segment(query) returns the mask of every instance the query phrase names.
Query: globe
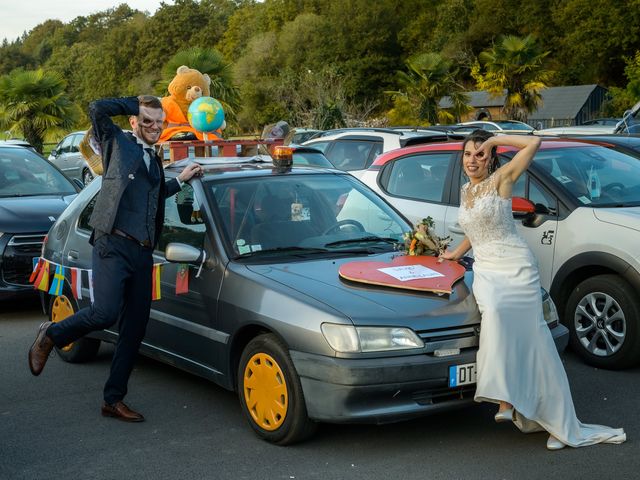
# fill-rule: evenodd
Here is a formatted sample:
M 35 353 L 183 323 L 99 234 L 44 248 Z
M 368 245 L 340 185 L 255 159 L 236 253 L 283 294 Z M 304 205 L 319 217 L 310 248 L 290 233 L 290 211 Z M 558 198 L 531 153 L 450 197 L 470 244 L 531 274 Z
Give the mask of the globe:
M 191 126 L 196 130 L 202 132 L 212 132 L 220 128 L 224 121 L 224 113 L 223 108 L 219 101 L 211 97 L 200 97 L 191 103 L 188 110 L 188 120 Z

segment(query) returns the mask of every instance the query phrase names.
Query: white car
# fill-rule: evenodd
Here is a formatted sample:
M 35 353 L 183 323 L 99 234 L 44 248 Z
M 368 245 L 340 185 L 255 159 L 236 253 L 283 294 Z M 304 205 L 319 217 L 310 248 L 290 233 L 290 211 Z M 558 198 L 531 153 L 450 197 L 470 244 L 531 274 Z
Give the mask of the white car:
M 445 141 L 449 138 L 445 132 L 439 130 L 417 129 L 413 130 L 385 128 L 351 128 L 326 131 L 302 144 L 306 146 L 312 146 L 322 151 L 332 164 L 340 170 L 347 171 L 359 179 L 380 153 L 407 146 L 430 142 Z
M 621 368 L 636 364 L 640 359 L 640 197 L 640 158 L 621 150 L 615 150 L 602 144 L 563 140 L 545 140 L 529 169 L 514 186 L 514 208 L 518 229 L 538 258 L 542 286 L 549 291 L 565 324 L 570 330 L 572 347 L 589 363 L 604 368 Z M 461 167 L 461 143 L 446 142 L 400 149 L 381 155 L 360 179 L 385 198 L 414 224 L 430 215 L 435 222 L 438 236 L 452 236 L 454 247 L 465 235 L 458 223 L 459 192 L 461 184 L 467 181 Z M 514 149 L 501 149 L 500 154 L 502 161 L 507 161 L 514 153 Z
M 600 125 L 597 124 L 593 125 L 582 125 L 558 127 L 536 130 L 535 135 L 585 135 L 608 134 L 613 134 L 616 127 L 613 125 Z
M 481 129 L 494 132 L 495 133 L 531 133 L 535 129 L 526 123 L 514 120 L 496 121 L 478 121 L 472 121 L 460 123 L 457 125 L 468 127 L 471 129 Z

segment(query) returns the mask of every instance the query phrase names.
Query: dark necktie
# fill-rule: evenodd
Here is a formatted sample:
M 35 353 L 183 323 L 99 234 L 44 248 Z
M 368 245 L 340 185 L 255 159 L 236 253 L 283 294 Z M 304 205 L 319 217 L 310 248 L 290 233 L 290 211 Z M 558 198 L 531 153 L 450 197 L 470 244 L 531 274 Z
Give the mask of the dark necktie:
M 144 149 L 148 155 L 149 161 L 149 165 L 148 170 L 150 178 L 155 180 L 159 178 L 158 173 L 157 163 L 154 150 L 151 148 L 146 148 Z

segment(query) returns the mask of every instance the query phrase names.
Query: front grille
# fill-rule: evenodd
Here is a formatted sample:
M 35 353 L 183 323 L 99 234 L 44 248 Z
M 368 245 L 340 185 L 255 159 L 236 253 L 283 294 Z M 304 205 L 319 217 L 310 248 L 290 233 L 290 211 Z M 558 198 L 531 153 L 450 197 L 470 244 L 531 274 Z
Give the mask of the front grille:
M 415 402 L 421 405 L 433 405 L 449 401 L 472 399 L 475 394 L 476 388 L 475 384 L 454 389 L 448 388 L 442 388 L 434 390 L 420 391 L 413 393 L 412 398 Z
M 429 354 L 437 349 L 458 348 L 465 349 L 463 348 L 478 347 L 480 323 L 473 325 L 468 325 L 457 327 L 432 330 L 421 330 L 416 332 L 425 344 L 426 350 Z
M 2 260 L 2 278 L 5 283 L 20 286 L 29 286 L 29 278 L 33 269 L 33 258 L 40 256 L 45 234 L 36 234 L 34 235 L 15 235 L 9 241 L 3 253 Z

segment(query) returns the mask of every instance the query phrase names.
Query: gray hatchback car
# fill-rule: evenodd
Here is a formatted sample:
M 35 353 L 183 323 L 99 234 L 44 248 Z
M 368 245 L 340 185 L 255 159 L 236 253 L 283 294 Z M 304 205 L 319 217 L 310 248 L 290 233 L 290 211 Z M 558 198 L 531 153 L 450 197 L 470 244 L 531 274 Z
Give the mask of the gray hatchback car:
M 332 169 L 297 167 L 283 169 L 259 159 L 202 160 L 206 173 L 166 201 L 165 226 L 154 255 L 156 263 L 162 263 L 160 300 L 154 301 L 141 353 L 210 380 L 227 389 L 236 391 L 251 428 L 263 439 L 283 446 L 310 436 L 317 422 L 392 422 L 467 405 L 473 401 L 480 316 L 471 289 L 472 271 L 454 284 L 452 294 L 437 294 L 355 283 L 339 278 L 338 269 L 347 262 L 371 260 L 388 262 L 401 253 L 395 248 L 411 225 L 387 203 L 351 175 Z M 48 261 L 79 269 L 91 269 L 88 221 L 101 183 L 100 177 L 86 187 L 53 226 L 43 252 Z M 52 321 L 59 321 L 88 303 L 87 274 L 82 272 L 83 300 L 75 300 L 67 283 L 61 296 L 44 298 Z M 58 352 L 65 361 L 86 361 L 96 354 L 100 341 L 115 342 L 116 328 L 80 340 Z M 543 292 L 546 318 L 559 350 L 565 349 L 568 330 L 558 323 L 552 300 Z M 188 267 L 186 293 L 176 294 L 177 283 L 185 287 L 180 271 L 183 264 Z M 345 198 L 357 198 L 361 209 L 341 210 Z M 168 178 L 177 176 L 182 167 L 180 162 L 164 170 Z

